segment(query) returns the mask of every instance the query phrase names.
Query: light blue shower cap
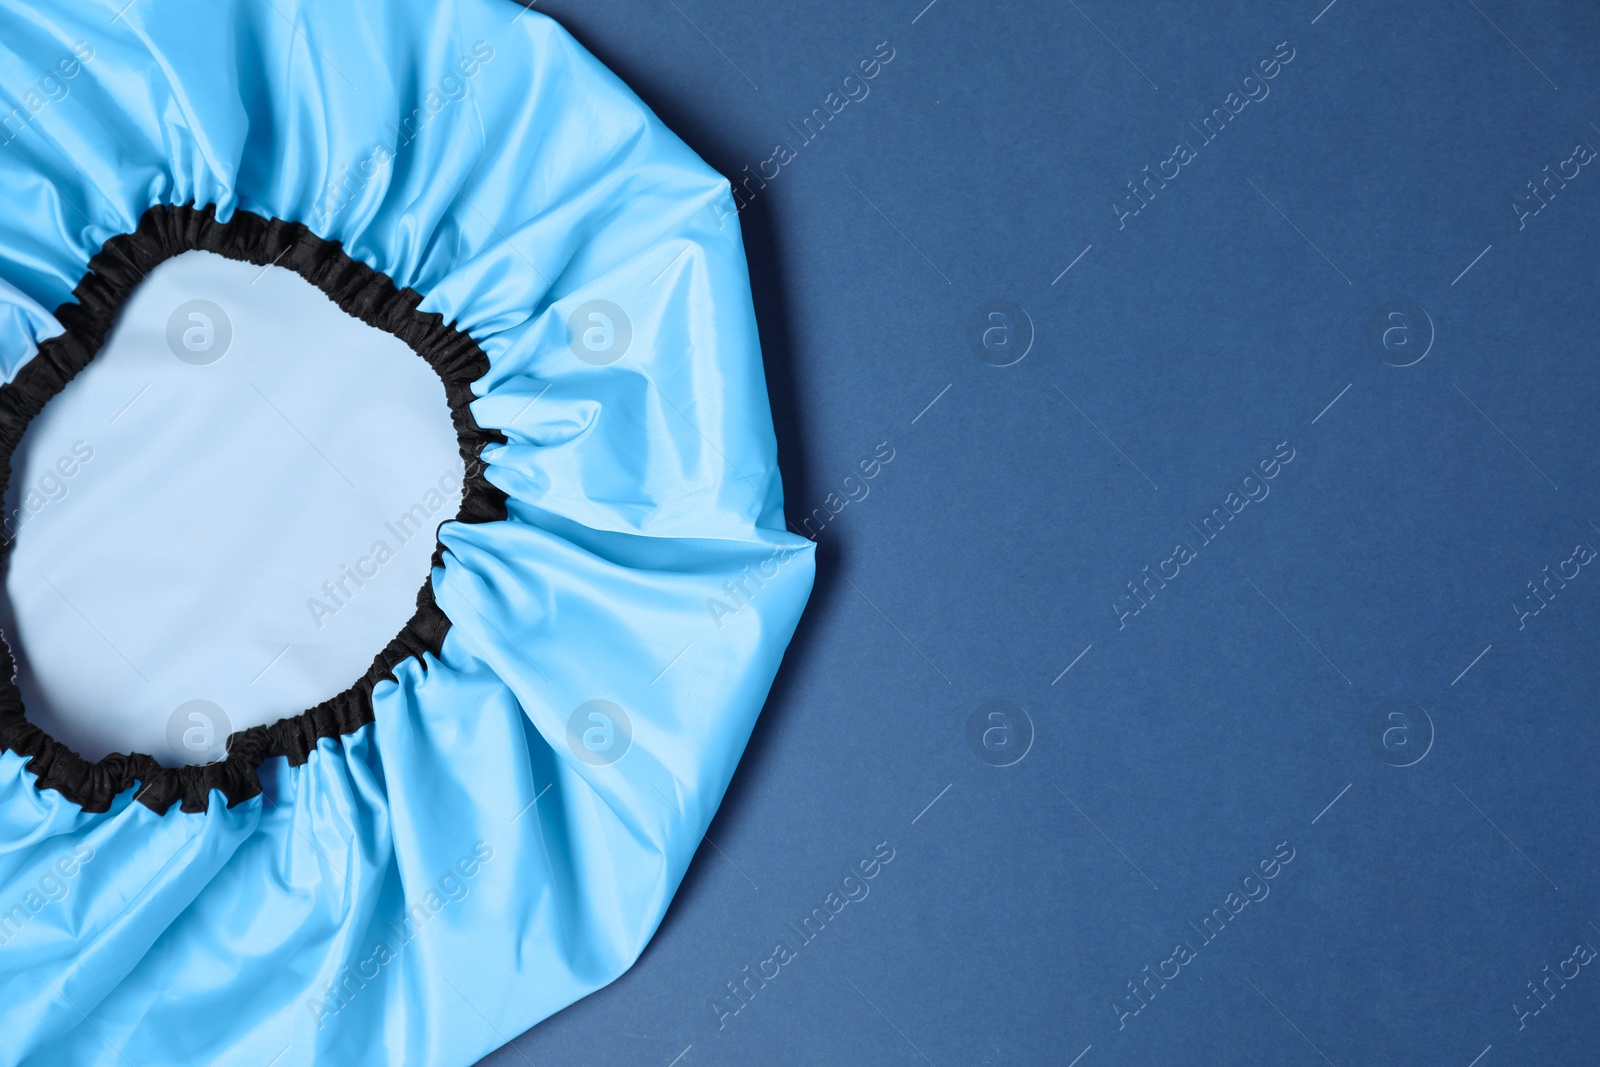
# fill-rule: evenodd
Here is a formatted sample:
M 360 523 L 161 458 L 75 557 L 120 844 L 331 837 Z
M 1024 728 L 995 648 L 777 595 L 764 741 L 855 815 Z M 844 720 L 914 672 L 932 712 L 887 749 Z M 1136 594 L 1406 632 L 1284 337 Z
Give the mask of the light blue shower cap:
M 231 736 L 225 761 L 173 769 L 138 754 L 87 761 L 27 719 L 7 656 L 0 688 L 0 1064 L 466 1065 L 625 971 L 654 933 L 725 791 L 812 586 L 812 544 L 785 530 L 774 439 L 743 252 L 729 187 L 556 24 L 507 0 L 358 3 L 353 0 L 117 0 L 39 4 L 0 0 L 0 451 L 7 464 L 29 422 L 96 354 L 134 287 L 165 259 L 196 250 L 296 271 L 348 314 L 404 339 L 442 378 L 467 472 L 461 514 L 444 524 L 415 616 L 347 692 Z M 217 485 L 218 507 L 248 485 Z

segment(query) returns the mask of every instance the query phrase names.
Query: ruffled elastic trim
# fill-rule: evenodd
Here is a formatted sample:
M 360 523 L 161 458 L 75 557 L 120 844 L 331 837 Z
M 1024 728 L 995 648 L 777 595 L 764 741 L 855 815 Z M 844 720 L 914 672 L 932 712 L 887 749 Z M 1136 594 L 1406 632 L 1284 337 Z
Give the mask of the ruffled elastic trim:
M 344 254 L 340 244 L 317 237 L 301 224 L 237 210 L 226 225 L 215 220 L 215 206 L 158 206 L 146 212 L 133 233 L 111 238 L 89 262 L 87 274 L 55 315 L 66 331 L 44 343 L 11 383 L 0 387 L 0 490 L 10 483 L 13 455 L 29 423 L 99 351 L 133 289 L 160 263 L 185 251 L 202 250 L 261 266 L 272 264 L 290 269 L 322 291 L 347 314 L 402 339 L 435 370 L 443 382 L 466 473 L 458 522 L 481 523 L 506 519 L 506 495 L 487 481 L 479 456 L 484 446 L 506 441 L 501 432 L 479 426 L 471 413 L 472 383 L 489 371 L 489 360 L 471 337 L 434 315 L 417 311 L 423 296 Z M 0 638 L 0 749 L 24 756 L 41 789 L 53 789 L 88 812 L 105 812 L 119 793 L 140 784 L 136 800 L 163 814 L 178 800 L 184 813 L 206 811 L 211 790 L 221 790 L 230 807 L 261 793 L 257 770 L 266 759 L 284 755 L 292 765 L 303 764 L 321 739 L 346 735 L 373 721 L 372 690 L 408 658 L 425 665 L 424 652 L 438 656 L 450 622 L 434 600 L 430 578 L 419 591 L 416 612 L 352 687 L 303 713 L 230 735 L 224 761 L 168 769 L 146 754 L 113 754 L 91 763 L 25 718 L 13 655 Z M 10 541 L 0 542 L 0 576 L 9 557 Z M 439 567 L 444 546 L 436 544 L 432 562 Z

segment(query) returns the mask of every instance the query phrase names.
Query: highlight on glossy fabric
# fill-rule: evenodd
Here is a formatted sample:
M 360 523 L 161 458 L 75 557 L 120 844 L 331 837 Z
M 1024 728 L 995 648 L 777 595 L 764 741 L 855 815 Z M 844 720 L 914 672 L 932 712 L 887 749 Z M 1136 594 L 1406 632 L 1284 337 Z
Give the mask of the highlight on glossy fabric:
M 96 385 L 87 369 L 119 330 L 189 376 L 246 357 L 270 363 L 271 343 L 249 332 L 266 312 L 231 317 L 232 345 L 215 355 L 217 315 L 162 305 L 164 265 L 197 256 L 303 279 L 334 312 L 399 340 L 438 377 L 456 449 L 457 495 L 415 510 L 434 550 L 411 617 L 342 688 L 230 732 L 217 758 L 180 765 L 145 753 L 83 754 L 31 717 L 23 695 L 35 633 L 7 633 L 0 682 L 0 1064 L 469 1064 L 627 969 L 654 933 L 724 794 L 812 586 L 813 545 L 785 528 L 773 431 L 735 206 L 728 186 L 553 21 L 508 0 L 456 0 L 402 8 L 288 0 L 47 5 L 0 3 L 0 310 L 0 474 L 7 479 L 7 591 L 71 576 L 74 559 L 113 559 L 140 543 L 111 521 L 72 527 L 74 497 L 34 489 L 99 477 L 139 508 L 140 451 L 151 439 L 202 466 L 207 507 L 222 516 L 253 492 L 249 470 L 204 465 L 224 440 L 285 464 L 357 465 L 362 442 L 347 433 L 325 450 L 285 410 L 272 438 L 223 402 L 195 403 L 154 385 L 136 396 L 138 417 L 67 400 Z M 67 597 L 27 613 L 138 651 L 123 658 L 130 688 L 181 610 L 150 594 L 92 619 Z M 381 374 L 316 398 L 324 417 L 373 418 L 390 400 Z M 31 454 L 29 434 L 97 411 L 91 451 Z M 217 558 L 238 545 L 216 537 L 193 542 L 194 566 L 153 580 L 229 573 Z M 193 685 L 236 686 L 244 657 L 217 654 Z M 350 597 L 371 562 L 332 572 L 326 610 Z M 49 554 L 28 538 L 70 527 L 74 551 Z M 335 366 L 348 348 L 330 339 L 295 357 Z M 267 611 L 255 622 L 265 649 L 278 643 Z M 183 537 L 152 519 L 140 537 Z

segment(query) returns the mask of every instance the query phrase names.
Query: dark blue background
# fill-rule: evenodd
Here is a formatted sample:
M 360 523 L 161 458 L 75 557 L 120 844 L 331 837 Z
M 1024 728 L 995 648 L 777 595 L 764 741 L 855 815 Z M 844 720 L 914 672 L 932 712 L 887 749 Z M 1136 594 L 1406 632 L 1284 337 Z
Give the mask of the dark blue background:
M 1336 1064 L 1594 1064 L 1600 973 L 1586 966 L 1537 1013 L 1528 986 L 1600 936 L 1596 703 L 1600 568 L 1584 567 L 1534 616 L 1528 584 L 1600 537 L 1600 460 L 1594 448 L 1598 172 L 1588 165 L 1520 228 L 1513 204 L 1582 142 L 1600 147 L 1600 13 L 1592 4 L 1454 0 L 1149 3 L 712 4 L 704 0 L 542 3 L 710 163 L 735 179 L 788 142 L 798 153 L 742 212 L 792 523 L 823 507 L 882 441 L 895 456 L 820 533 L 817 589 L 726 801 L 657 938 L 629 974 L 493 1054 L 485 1064 Z M 735 1015 L 726 982 L 743 978 L 882 841 L 895 859 Z M 968 717 L 992 699 L 1024 708 L 1036 736 L 1021 762 L 991 767 L 967 743 Z M 1282 41 L 1295 56 L 1209 145 L 1193 129 Z M 1210 545 L 1191 530 L 1284 441 L 1295 455 Z M 793 129 L 885 40 L 895 56 L 811 144 Z M 1295 856 L 1209 945 L 1193 929 L 1285 841 Z M 1122 229 L 1112 204 L 1183 141 L 1198 152 Z M 1183 540 L 1198 554 L 1136 617 L 1126 588 Z M 1129 989 L 1183 940 L 1196 957 L 1141 1007 Z M 969 323 L 1007 301 L 1010 356 L 972 343 Z M 1386 350 L 1370 325 L 1391 300 L 1411 304 Z

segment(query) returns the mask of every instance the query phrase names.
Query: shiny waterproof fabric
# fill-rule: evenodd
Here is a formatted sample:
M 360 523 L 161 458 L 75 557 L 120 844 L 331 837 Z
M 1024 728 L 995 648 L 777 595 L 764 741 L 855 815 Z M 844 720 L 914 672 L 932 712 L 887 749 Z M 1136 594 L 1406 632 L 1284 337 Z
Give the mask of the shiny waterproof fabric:
M 437 653 L 403 660 L 373 690 L 371 723 L 319 741 L 303 761 L 272 757 L 259 766 L 260 793 L 231 805 L 215 791 L 202 811 L 154 810 L 129 788 L 97 814 L 42 786 L 24 755 L 0 751 L 0 1064 L 468 1064 L 628 968 L 654 932 L 726 788 L 812 584 L 811 544 L 784 530 L 773 438 L 742 251 L 729 188 L 553 22 L 505 0 L 378 4 L 344 0 L 31 4 L 0 0 L 0 369 L 9 380 L 63 327 L 56 317 L 107 240 L 133 232 L 151 207 L 186 205 L 302 223 L 472 337 L 489 360 L 470 407 L 478 424 L 505 437 L 482 448 L 487 480 L 507 496 L 503 521 L 444 524 L 430 590 L 450 624 Z M 572 316 L 593 300 L 624 311 L 632 338 L 612 361 L 614 317 Z M 615 734 L 628 733 L 622 758 L 596 757 Z

